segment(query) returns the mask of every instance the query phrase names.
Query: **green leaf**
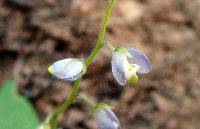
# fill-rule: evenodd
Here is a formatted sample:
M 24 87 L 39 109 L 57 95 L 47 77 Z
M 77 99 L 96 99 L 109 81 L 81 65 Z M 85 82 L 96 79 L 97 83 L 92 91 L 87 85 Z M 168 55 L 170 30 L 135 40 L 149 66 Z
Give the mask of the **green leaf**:
M 37 129 L 35 128 L 39 125 L 39 121 L 31 105 L 27 100 L 27 99 L 22 96 L 18 95 L 16 91 L 16 82 L 13 80 L 8 80 L 0 87 L 2 87 L 0 90 L 0 129 Z

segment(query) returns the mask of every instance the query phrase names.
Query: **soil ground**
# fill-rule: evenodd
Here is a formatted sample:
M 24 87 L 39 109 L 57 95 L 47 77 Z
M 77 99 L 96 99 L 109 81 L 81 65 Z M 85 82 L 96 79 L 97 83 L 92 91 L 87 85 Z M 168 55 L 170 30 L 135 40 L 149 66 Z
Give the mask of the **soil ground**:
M 81 84 L 81 92 L 86 94 L 95 100 L 103 101 L 115 107 L 114 111 L 120 119 L 122 129 L 200 129 L 200 57 L 200 0 L 118 0 L 113 12 L 106 37 L 106 42 L 111 42 L 115 46 L 133 47 L 143 51 L 150 58 L 151 66 L 151 72 L 145 75 L 139 75 L 140 78 L 136 86 L 130 86 L 120 87 L 113 77 L 110 64 L 111 54 L 109 50 L 104 48 L 91 65 Z M 0 0 L 0 83 L 9 78 L 15 78 L 18 83 L 18 89 L 21 94 L 27 97 L 31 101 L 41 120 L 42 120 L 68 97 L 71 91 L 72 83 L 56 79 L 47 73 L 47 67 L 55 61 L 61 59 L 71 57 L 79 57 L 83 58 L 87 57 L 94 47 L 96 42 L 106 4 L 106 0 L 33 0 Z M 76 101 L 61 117 L 59 123 L 59 127 L 66 129 L 97 129 L 96 125 L 90 114 L 88 106 L 80 101 Z

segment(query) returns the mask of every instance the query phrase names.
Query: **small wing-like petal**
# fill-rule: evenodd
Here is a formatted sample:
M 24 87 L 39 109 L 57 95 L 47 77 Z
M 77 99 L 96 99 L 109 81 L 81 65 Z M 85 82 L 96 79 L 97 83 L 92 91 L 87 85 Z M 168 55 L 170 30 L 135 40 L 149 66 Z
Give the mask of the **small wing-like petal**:
M 56 77 L 62 79 L 64 78 L 64 71 L 66 67 L 72 60 L 71 58 L 67 59 L 64 59 L 57 61 L 51 65 L 48 69 L 49 73 L 50 73 Z
M 111 109 L 100 109 L 96 111 L 94 115 L 95 115 L 95 117 L 97 124 L 99 128 L 100 129 L 119 129 L 120 127 L 120 123 L 118 119 L 114 113 L 113 113 Z
M 48 68 L 48 71 L 56 77 L 60 79 L 63 79 L 73 81 L 80 77 L 81 75 L 82 70 L 83 72 L 83 67 L 84 67 L 82 62 L 79 60 L 70 58 L 68 59 L 63 59 L 56 62 Z
M 111 62 L 113 75 L 119 84 L 123 86 L 126 84 L 125 69 L 125 65 L 122 65 L 128 63 L 126 56 L 123 55 L 117 52 L 113 52 L 112 56 L 112 60 Z
M 109 117 L 111 121 L 115 122 L 118 126 L 119 128 L 120 124 L 119 119 L 117 117 L 111 109 L 106 109 L 105 111 L 107 115 L 107 117 Z
M 135 64 L 139 65 L 139 67 L 138 72 L 141 73 L 148 73 L 150 70 L 150 63 L 148 59 L 145 55 L 145 54 L 138 50 L 133 48 L 127 48 L 127 49 L 132 56 L 133 57 L 129 60 L 131 64 Z
M 83 71 L 83 67 L 84 67 L 82 62 L 78 60 L 74 60 L 68 64 L 65 70 L 64 78 L 68 80 L 69 80 L 73 81 L 77 79 L 81 76 L 81 72 Z

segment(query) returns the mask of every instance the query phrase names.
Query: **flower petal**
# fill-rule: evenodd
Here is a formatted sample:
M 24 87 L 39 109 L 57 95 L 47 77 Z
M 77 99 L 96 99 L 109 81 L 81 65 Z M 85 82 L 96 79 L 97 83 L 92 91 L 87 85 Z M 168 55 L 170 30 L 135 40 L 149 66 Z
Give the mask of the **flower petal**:
M 131 64 L 135 64 L 139 65 L 139 67 L 138 72 L 141 73 L 148 73 L 150 70 L 150 63 L 148 59 L 145 55 L 145 54 L 138 50 L 133 48 L 127 48 L 127 49 L 132 56 L 132 57 L 134 57 L 129 60 Z
M 83 67 L 84 67 L 82 62 L 78 60 L 74 60 L 68 64 L 65 70 L 65 79 L 73 81 L 77 79 L 81 76 L 81 71 L 82 73 Z
M 113 113 L 111 109 L 98 109 L 100 110 L 96 110 L 94 116 L 95 114 L 95 117 L 97 124 L 99 128 L 100 129 L 119 129 L 120 125 L 120 123 L 118 119 L 114 113 Z
M 126 84 L 125 70 L 125 66 L 127 62 L 128 63 L 126 56 L 123 55 L 117 52 L 113 52 L 112 56 L 112 60 L 111 62 L 113 75 L 119 84 L 123 86 Z
M 63 79 L 64 73 L 65 72 L 63 72 L 66 67 L 72 60 L 71 58 L 67 59 L 63 59 L 56 62 L 51 65 L 48 69 L 49 73 L 50 73 L 57 77 L 58 78 Z
M 55 76 L 60 79 L 64 79 L 68 80 L 73 81 L 80 77 L 84 66 L 83 67 L 83 63 L 79 60 L 70 58 L 66 59 L 63 59 L 56 62 L 48 68 L 48 71 Z

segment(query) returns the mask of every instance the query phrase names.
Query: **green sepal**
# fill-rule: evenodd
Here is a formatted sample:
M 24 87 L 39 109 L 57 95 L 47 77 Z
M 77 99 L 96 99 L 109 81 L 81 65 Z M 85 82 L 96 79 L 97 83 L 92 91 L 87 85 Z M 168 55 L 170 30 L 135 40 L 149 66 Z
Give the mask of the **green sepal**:
M 107 43 L 108 48 L 113 52 L 114 51 L 115 51 L 116 48 L 114 47 L 109 43 Z
M 83 61 L 83 69 L 81 73 L 81 75 L 84 75 L 86 73 L 87 69 L 87 67 L 85 63 Z
M 115 48 L 114 52 L 118 52 L 130 58 L 133 56 L 124 48 L 122 47 L 118 47 L 120 48 Z
M 99 102 L 101 103 L 96 103 L 96 104 L 93 109 L 93 111 L 101 109 L 112 109 L 113 107 L 105 103 L 103 103 Z
M 95 115 L 96 111 L 100 110 L 109 109 L 113 109 L 113 107 L 105 103 L 103 103 L 99 102 L 101 103 L 96 103 L 96 104 L 92 109 L 92 115 Z

